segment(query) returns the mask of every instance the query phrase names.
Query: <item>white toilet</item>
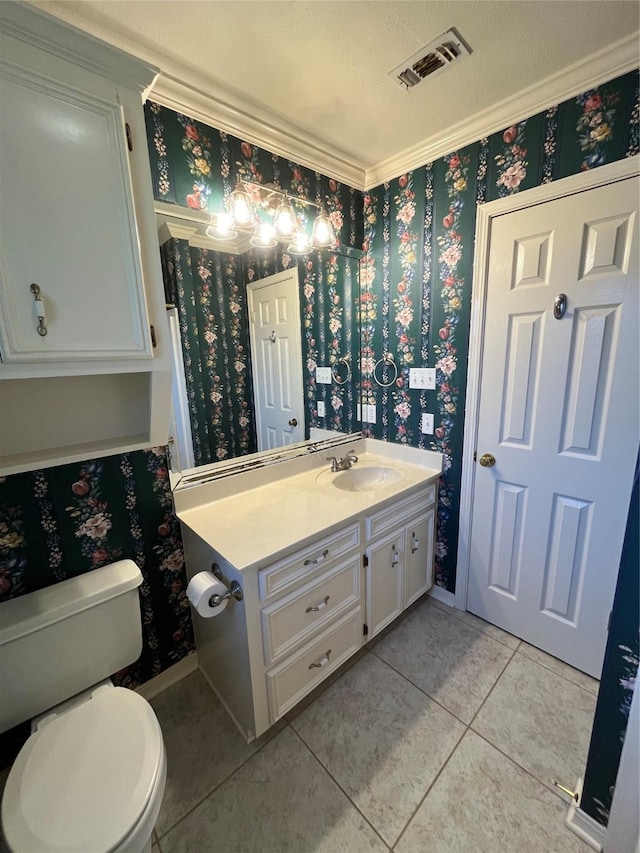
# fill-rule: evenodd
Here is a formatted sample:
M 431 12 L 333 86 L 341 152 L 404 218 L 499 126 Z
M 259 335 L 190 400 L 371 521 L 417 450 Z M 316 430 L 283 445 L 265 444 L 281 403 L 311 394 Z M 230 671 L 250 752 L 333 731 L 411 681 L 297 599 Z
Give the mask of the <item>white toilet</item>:
M 161 804 L 166 780 L 166 756 L 160 726 L 151 706 L 138 693 L 114 686 L 107 677 L 137 659 L 142 648 L 141 620 L 137 589 L 143 578 L 134 562 L 125 560 L 0 604 L 0 733 L 32 717 L 32 733 L 11 768 L 3 796 L 1 814 L 5 838 L 12 853 L 143 853 L 151 850 L 151 836 Z

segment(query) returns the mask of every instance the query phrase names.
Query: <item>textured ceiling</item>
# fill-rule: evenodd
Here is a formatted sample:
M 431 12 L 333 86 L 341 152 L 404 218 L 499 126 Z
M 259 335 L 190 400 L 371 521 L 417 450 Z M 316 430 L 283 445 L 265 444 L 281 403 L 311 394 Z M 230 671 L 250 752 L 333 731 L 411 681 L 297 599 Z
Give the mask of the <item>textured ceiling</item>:
M 365 169 L 393 157 L 492 106 L 639 29 L 640 3 L 614 0 L 513 0 L 509 2 L 424 0 L 414 2 L 374 0 L 258 0 L 162 0 L 80 0 L 34 0 L 36 6 L 159 66 L 164 72 L 264 119 L 315 140 L 321 147 L 340 154 Z M 406 93 L 386 75 L 392 68 L 453 25 L 474 51 L 471 57 Z

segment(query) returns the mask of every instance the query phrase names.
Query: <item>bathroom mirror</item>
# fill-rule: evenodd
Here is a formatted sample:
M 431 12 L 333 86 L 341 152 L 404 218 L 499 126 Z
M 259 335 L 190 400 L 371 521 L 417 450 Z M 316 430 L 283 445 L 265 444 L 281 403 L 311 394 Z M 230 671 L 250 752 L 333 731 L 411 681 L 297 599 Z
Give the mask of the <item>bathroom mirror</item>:
M 282 244 L 269 249 L 252 247 L 246 234 L 224 242 L 207 236 L 209 217 L 200 211 L 156 202 L 156 210 L 166 298 L 175 364 L 170 451 L 173 480 L 177 483 L 182 472 L 205 466 L 229 472 L 231 460 L 242 459 L 243 465 L 280 458 L 281 450 L 306 452 L 308 444 L 359 433 L 358 405 L 360 335 L 358 318 L 360 252 L 346 247 L 318 250 L 297 257 Z

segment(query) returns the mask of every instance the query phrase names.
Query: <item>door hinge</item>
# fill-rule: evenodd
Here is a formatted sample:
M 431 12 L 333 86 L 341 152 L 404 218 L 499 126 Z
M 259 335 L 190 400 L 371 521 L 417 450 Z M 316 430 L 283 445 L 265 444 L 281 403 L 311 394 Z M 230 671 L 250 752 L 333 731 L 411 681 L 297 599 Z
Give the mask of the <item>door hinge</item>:
M 363 567 L 367 568 L 369 564 L 369 560 L 367 555 L 365 553 L 363 556 Z
M 474 451 L 473 456 L 473 461 L 476 462 L 477 460 L 477 451 Z
M 125 124 L 125 129 L 126 135 L 127 145 L 129 152 L 133 152 L 133 146 L 132 133 L 130 124 L 127 121 Z
M 150 330 L 152 346 L 154 348 L 156 348 L 157 344 L 155 329 L 153 325 L 150 325 Z
M 368 636 L 369 631 L 368 626 L 365 622 L 363 625 L 363 636 Z

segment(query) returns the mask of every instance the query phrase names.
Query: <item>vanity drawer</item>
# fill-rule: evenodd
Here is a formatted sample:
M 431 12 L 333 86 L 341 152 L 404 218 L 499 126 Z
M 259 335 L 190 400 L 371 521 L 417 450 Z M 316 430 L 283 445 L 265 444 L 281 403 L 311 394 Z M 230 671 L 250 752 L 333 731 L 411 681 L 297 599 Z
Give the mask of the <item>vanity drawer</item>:
M 334 564 L 336 560 L 359 546 L 359 525 L 357 522 L 349 526 L 319 539 L 297 551 L 259 571 L 258 576 L 260 600 L 267 600 L 291 587 L 308 575 L 327 566 Z
M 305 640 L 321 626 L 358 603 L 361 558 L 359 552 L 329 571 L 324 573 L 309 583 L 264 608 L 261 615 L 265 663 L 268 664 L 287 653 L 297 644 Z
M 266 674 L 270 717 L 271 724 L 292 708 L 306 694 L 359 649 L 362 633 L 362 618 L 360 606 L 346 615 L 313 641 Z
M 365 521 L 367 541 L 403 524 L 413 515 L 422 512 L 435 502 L 437 484 L 432 483 L 424 489 L 385 508 L 367 517 Z

